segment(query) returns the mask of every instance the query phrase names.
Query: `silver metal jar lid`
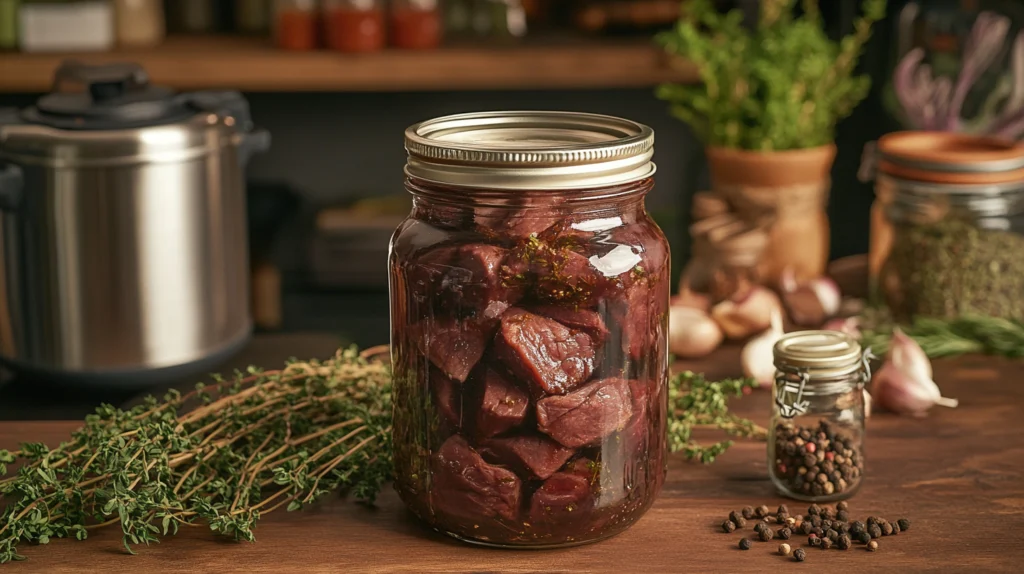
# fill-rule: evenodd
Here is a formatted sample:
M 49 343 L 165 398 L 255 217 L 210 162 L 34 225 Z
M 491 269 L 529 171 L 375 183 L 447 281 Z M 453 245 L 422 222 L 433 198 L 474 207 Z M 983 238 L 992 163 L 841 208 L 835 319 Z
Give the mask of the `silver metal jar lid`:
M 511 111 L 460 114 L 433 119 L 411 126 L 405 132 L 405 146 L 409 155 L 406 170 L 408 176 L 444 185 L 486 189 L 583 189 L 620 185 L 649 178 L 654 174 L 653 153 L 654 133 L 649 127 L 632 121 L 605 115 L 569 112 Z
M 801 371 L 807 373 L 811 381 L 818 379 L 831 379 L 851 374 L 862 369 L 864 360 L 862 346 L 853 338 L 843 332 L 822 330 L 796 332 L 785 335 L 777 341 L 773 350 L 775 366 L 782 371 Z

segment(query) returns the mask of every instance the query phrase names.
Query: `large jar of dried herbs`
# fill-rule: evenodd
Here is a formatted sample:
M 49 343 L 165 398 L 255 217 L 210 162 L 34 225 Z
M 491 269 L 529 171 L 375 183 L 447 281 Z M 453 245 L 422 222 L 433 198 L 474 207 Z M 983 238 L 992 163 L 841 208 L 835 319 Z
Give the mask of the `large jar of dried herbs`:
M 1011 319 L 1024 319 L 1024 147 L 1007 141 L 959 134 L 930 132 L 902 132 L 885 136 L 879 143 L 878 197 L 887 199 L 883 209 L 887 229 L 883 241 L 873 247 L 881 262 L 877 286 L 895 316 L 901 320 L 921 316 L 948 318 L 974 314 Z

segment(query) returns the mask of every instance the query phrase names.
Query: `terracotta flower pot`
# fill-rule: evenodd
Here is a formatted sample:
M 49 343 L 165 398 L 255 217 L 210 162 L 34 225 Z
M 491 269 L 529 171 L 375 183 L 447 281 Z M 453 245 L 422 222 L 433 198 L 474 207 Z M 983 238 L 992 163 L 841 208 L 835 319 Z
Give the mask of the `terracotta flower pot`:
M 825 272 L 829 253 L 829 223 L 826 210 L 830 181 L 830 171 L 836 155 L 836 146 L 831 144 L 811 149 L 765 152 L 709 147 L 707 153 L 713 190 L 727 198 L 742 218 L 757 224 L 766 225 L 769 231 L 769 242 L 759 269 L 763 281 L 776 286 L 783 270 L 791 266 L 799 280 L 820 276 Z

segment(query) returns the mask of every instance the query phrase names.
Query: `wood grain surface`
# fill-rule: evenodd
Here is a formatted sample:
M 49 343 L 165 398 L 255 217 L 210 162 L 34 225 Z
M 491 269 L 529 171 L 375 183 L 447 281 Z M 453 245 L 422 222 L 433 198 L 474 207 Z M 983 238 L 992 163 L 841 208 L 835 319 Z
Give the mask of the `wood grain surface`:
M 4 571 L 59 572 L 519 572 L 766 572 L 775 571 L 998 572 L 1024 572 L 1024 384 L 1024 363 L 980 356 L 936 362 L 936 375 L 946 395 L 960 399 L 960 409 L 935 409 L 926 419 L 916 420 L 878 413 L 869 421 L 865 485 L 849 503 L 854 517 L 910 518 L 911 531 L 880 540 L 880 551 L 871 554 L 859 545 L 848 551 L 810 549 L 803 565 L 774 554 L 778 542 L 760 543 L 744 553 L 736 548 L 741 533 L 724 534 L 719 526 L 730 510 L 763 503 L 771 507 L 787 501 L 775 494 L 767 478 L 764 443 L 740 442 L 710 467 L 672 457 L 665 489 L 651 511 L 629 531 L 604 542 L 572 549 L 541 551 L 506 551 L 470 547 L 429 531 L 412 518 L 389 489 L 375 507 L 366 507 L 338 498 L 307 511 L 268 515 L 257 528 L 257 543 L 237 543 L 216 538 L 205 527 L 187 528 L 180 535 L 129 556 L 121 549 L 117 528 L 94 533 L 87 542 L 57 541 L 43 547 L 23 547 L 28 561 L 1 567 Z M 58 442 L 76 423 L 9 422 L 0 424 L 0 446 L 9 447 L 22 440 Z M 738 361 L 737 349 L 723 349 L 709 361 L 684 366 L 714 375 L 732 374 Z M 767 391 L 759 391 L 734 403 L 738 410 L 765 423 L 769 404 Z M 806 505 L 788 501 L 794 511 Z M 793 545 L 804 545 L 805 537 L 797 537 Z

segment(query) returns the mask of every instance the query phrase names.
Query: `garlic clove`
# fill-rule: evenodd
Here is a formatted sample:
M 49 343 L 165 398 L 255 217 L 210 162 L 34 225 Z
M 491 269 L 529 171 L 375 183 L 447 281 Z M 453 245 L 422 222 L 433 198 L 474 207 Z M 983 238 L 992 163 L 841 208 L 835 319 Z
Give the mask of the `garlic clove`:
M 932 366 L 926 354 L 917 342 L 897 327 L 893 330 L 887 359 L 894 364 L 896 368 L 916 378 L 929 380 L 933 378 Z
M 797 283 L 793 269 L 789 267 L 782 272 L 780 279 L 780 288 L 784 302 L 794 323 L 805 326 L 819 325 L 824 321 L 837 313 L 842 303 L 842 297 L 837 284 L 832 280 L 826 277 L 817 277 L 801 283 Z
M 782 318 L 780 308 L 774 308 L 771 313 L 769 329 L 748 341 L 741 352 L 741 363 L 744 375 L 755 380 L 762 386 L 768 386 L 773 382 L 775 374 L 774 355 L 774 346 L 783 335 Z
M 671 353 L 683 358 L 698 358 L 706 356 L 715 350 L 721 343 L 724 337 L 721 328 L 707 313 L 697 308 L 675 305 L 669 308 L 669 349 Z
M 959 404 L 957 400 L 943 397 L 937 385 L 929 378 L 922 379 L 909 372 L 900 369 L 891 361 L 887 361 L 875 375 L 872 382 L 872 396 L 879 407 L 898 414 L 923 417 L 931 407 L 936 405 L 954 408 Z
M 771 326 L 772 314 L 781 310 L 781 304 L 774 292 L 762 286 L 754 285 L 715 305 L 711 310 L 711 317 L 718 323 L 722 330 L 729 339 L 743 339 L 763 331 Z

